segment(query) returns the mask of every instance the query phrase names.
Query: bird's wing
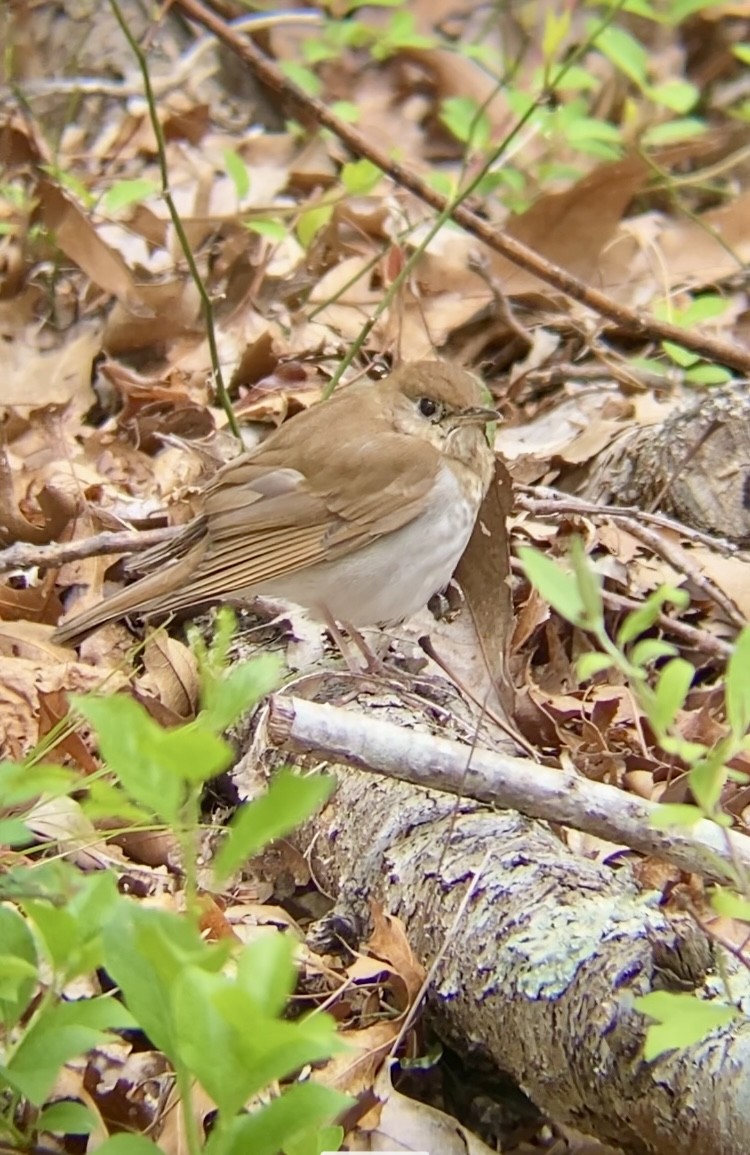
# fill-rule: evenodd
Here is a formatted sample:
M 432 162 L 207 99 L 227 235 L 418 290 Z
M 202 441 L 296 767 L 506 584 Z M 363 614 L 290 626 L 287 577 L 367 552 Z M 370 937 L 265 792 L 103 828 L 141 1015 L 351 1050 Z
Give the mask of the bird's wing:
M 439 466 L 439 458 L 428 444 L 388 432 L 378 437 L 350 438 L 323 461 L 315 461 L 305 446 L 296 458 L 299 469 L 275 463 L 281 457 L 289 461 L 289 452 L 262 453 L 262 449 L 227 464 L 207 490 L 203 512 L 176 540 L 172 552 L 179 560 L 127 587 L 100 605 L 104 620 L 130 613 L 154 614 L 180 610 L 231 595 L 356 550 L 371 541 L 408 523 L 422 511 Z M 191 542 L 187 551 L 179 546 L 184 536 Z M 164 546 L 159 557 L 166 559 Z M 108 607 L 118 612 L 106 614 Z
M 300 453 L 299 468 L 273 467 L 265 454 L 239 459 L 222 470 L 221 483 L 212 485 L 206 496 L 203 517 L 205 525 L 204 548 L 192 579 L 169 600 L 169 608 L 175 609 L 264 583 L 359 549 L 369 542 L 408 523 L 422 511 L 439 466 L 439 459 L 430 446 L 393 433 L 377 439 L 366 437 L 337 447 L 332 464 L 311 462 L 308 454 Z

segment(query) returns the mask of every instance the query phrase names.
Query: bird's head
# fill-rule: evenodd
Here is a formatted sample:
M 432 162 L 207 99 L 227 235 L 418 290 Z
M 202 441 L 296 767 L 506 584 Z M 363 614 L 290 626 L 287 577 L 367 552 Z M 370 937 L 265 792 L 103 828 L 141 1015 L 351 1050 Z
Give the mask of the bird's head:
M 460 368 L 439 362 L 416 362 L 403 365 L 383 383 L 388 392 L 394 426 L 400 432 L 426 440 L 447 456 L 469 463 L 473 461 L 478 448 L 487 447 L 485 426 L 499 417 L 498 413 L 484 402 L 480 385 L 472 375 Z

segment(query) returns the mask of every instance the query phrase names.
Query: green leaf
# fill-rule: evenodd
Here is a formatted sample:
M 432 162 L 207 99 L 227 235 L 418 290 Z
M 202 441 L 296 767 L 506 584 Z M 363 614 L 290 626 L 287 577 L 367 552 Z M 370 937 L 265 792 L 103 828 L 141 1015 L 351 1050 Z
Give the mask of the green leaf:
M 261 997 L 268 985 L 267 977 L 257 981 L 250 966 L 242 962 L 236 982 L 222 974 L 211 974 L 193 967 L 184 967 L 176 977 L 170 999 L 174 1024 L 176 1050 L 182 1061 L 196 1076 L 222 1112 L 229 1115 L 238 1111 L 249 1098 L 276 1080 L 286 1077 L 304 1065 L 324 1059 L 343 1048 L 336 1036 L 333 1020 L 327 1015 L 312 1015 L 294 1022 L 280 1021 L 271 1013 Z M 284 941 L 283 946 L 289 959 L 292 945 Z
M 289 228 L 283 221 L 267 218 L 256 218 L 244 222 L 244 227 L 253 232 L 274 242 L 280 242 L 286 239 L 290 232 Z
M 580 145 L 588 141 L 595 141 L 613 144 L 619 144 L 622 139 L 621 130 L 616 126 L 597 118 L 579 116 L 562 123 L 565 137 L 572 145 Z
M 746 43 L 734 45 L 731 50 L 738 60 L 745 64 L 750 64 L 750 44 Z
M 689 604 L 689 596 L 686 591 L 675 587 L 662 586 L 648 597 L 640 607 L 628 614 L 622 623 L 617 633 L 617 644 L 623 648 L 653 626 L 657 620 L 665 604 L 671 604 L 680 609 L 686 609 Z
M 346 123 L 355 124 L 360 120 L 361 115 L 361 111 L 358 105 L 350 101 L 344 100 L 340 100 L 332 103 L 331 110 L 340 119 Z
M 704 818 L 701 810 L 696 806 L 685 804 L 659 804 L 657 808 L 651 814 L 651 824 L 658 829 L 666 829 L 670 827 L 691 827 Z
M 437 47 L 440 43 L 436 37 L 424 36 L 416 30 L 414 13 L 403 8 L 394 13 L 390 20 L 385 33 L 380 35 L 374 44 L 371 53 L 374 60 L 382 60 L 402 49 L 431 49 Z
M 637 15 L 656 22 L 660 21 L 660 14 L 654 9 L 653 5 L 646 0 L 626 0 L 622 8 L 623 11 Z
M 315 1151 L 335 1150 L 339 1143 L 329 1146 L 330 1128 L 321 1134 L 316 1132 L 352 1104 L 352 1099 L 321 1084 L 310 1081 L 296 1084 L 262 1108 L 231 1119 L 221 1134 L 213 1132 L 206 1147 L 206 1155 L 277 1155 L 280 1150 L 287 1155 L 312 1155 Z
M 141 1135 L 122 1133 L 110 1137 L 96 1147 L 97 1155 L 158 1155 L 164 1150 Z
M 717 294 L 703 294 L 694 298 L 686 307 L 678 311 L 679 323 L 689 328 L 707 321 L 723 316 L 726 312 L 729 305 L 728 299 Z
M 281 1017 L 296 984 L 296 971 L 293 960 L 294 946 L 286 935 L 275 934 L 256 940 L 244 949 L 237 962 L 237 984 L 262 1007 L 264 1013 Z
M 570 31 L 571 21 L 571 14 L 569 10 L 563 9 L 558 12 L 549 9 L 544 15 L 544 25 L 542 39 L 542 56 L 545 63 L 549 64 L 555 60 Z
M 711 897 L 711 905 L 717 914 L 727 917 L 750 923 L 750 901 L 734 892 L 717 886 L 713 890 Z
M 138 178 L 129 180 L 121 180 L 114 184 L 104 195 L 102 199 L 102 207 L 106 214 L 113 215 L 132 205 L 145 201 L 158 192 L 159 186 L 153 181 L 146 178 Z
M 170 912 L 145 908 L 129 902 L 123 909 L 118 919 L 107 927 L 104 933 L 104 949 L 106 969 L 122 991 L 126 1004 L 155 1046 L 163 1050 L 174 1062 L 176 1055 L 175 1031 L 171 1010 L 171 994 L 179 977 L 186 968 L 216 970 L 226 961 L 230 948 L 228 941 L 209 945 L 203 940 L 198 930 L 188 919 Z
M 678 653 L 678 648 L 672 644 L 659 639 L 647 638 L 635 644 L 629 657 L 635 666 L 644 667 L 653 661 L 667 657 L 675 657 Z
M 322 93 L 322 82 L 312 70 L 293 60 L 283 60 L 278 64 L 281 70 L 287 78 L 307 95 L 316 97 Z
M 724 384 L 732 380 L 733 374 L 728 370 L 720 366 L 706 363 L 702 363 L 688 369 L 685 374 L 685 379 L 692 384 L 699 385 L 719 385 Z
M 655 147 L 675 143 L 694 138 L 699 135 L 703 135 L 707 130 L 707 123 L 695 118 L 683 118 L 652 126 L 647 129 L 642 136 L 642 145 L 650 147 Z
M 176 975 L 169 997 L 174 1034 L 174 1055 L 188 1067 L 214 1101 L 222 1115 L 231 1116 L 241 1109 L 252 1094 L 263 1089 L 265 1081 L 256 1079 L 256 1070 L 242 1046 L 241 1032 L 255 1036 L 261 1051 L 268 1053 L 272 1041 L 266 1034 L 262 1009 L 224 975 L 210 975 L 193 967 L 183 967 Z
M 69 1101 L 59 1101 L 48 1106 L 43 1109 L 36 1123 L 37 1131 L 51 1133 L 73 1135 L 83 1135 L 90 1134 L 98 1127 L 98 1120 L 92 1111 L 81 1103 Z
M 447 199 L 451 201 L 456 191 L 456 186 L 454 177 L 450 173 L 437 170 L 430 170 L 424 175 L 428 185 Z
M 576 537 L 572 540 L 570 550 L 571 561 L 578 588 L 584 607 L 584 611 L 587 628 L 594 628 L 603 626 L 603 605 L 601 593 L 601 580 L 588 560 L 582 540 Z
M 200 720 L 168 730 L 159 726 L 139 703 L 124 695 L 114 695 L 107 698 L 73 696 L 70 702 L 95 728 L 103 757 L 133 799 L 169 823 L 179 823 L 188 784 L 203 782 L 215 776 L 228 766 L 232 758 L 232 750 L 228 743 L 200 724 Z
M 93 822 L 105 818 L 117 818 L 122 822 L 134 825 L 149 825 L 152 821 L 152 811 L 148 808 L 137 806 L 116 782 L 100 779 L 87 780 L 87 793 L 81 803 L 82 810 Z
M 4 808 L 35 799 L 41 795 L 57 795 L 65 793 L 80 786 L 80 778 L 70 771 L 55 765 L 42 764 L 30 766 L 19 763 L 0 763 L 0 795 Z
M 473 98 L 460 96 L 443 99 L 440 108 L 440 119 L 445 126 L 459 141 L 477 150 L 485 149 L 489 143 L 491 128 L 489 117 Z
M 288 834 L 313 813 L 332 793 L 336 784 L 333 776 L 313 775 L 303 777 L 289 770 L 284 770 L 274 776 L 266 794 L 241 807 L 233 817 L 227 837 L 218 850 L 214 862 L 216 880 L 224 880 L 245 861 L 272 840 Z
M 684 114 L 691 110 L 699 100 L 700 93 L 696 86 L 689 82 L 681 79 L 673 78 L 655 86 L 649 86 L 646 90 L 646 94 L 654 103 L 659 104 L 680 115 Z
M 55 182 L 59 184 L 61 188 L 69 192 L 88 209 L 93 209 L 95 202 L 95 198 L 89 189 L 77 175 L 70 171 L 63 169 L 56 164 L 48 165 L 44 164 L 40 166 L 43 171 L 52 177 Z
M 579 681 L 585 681 L 593 677 L 597 674 L 611 668 L 613 664 L 612 658 L 606 654 L 598 652 L 589 652 L 579 656 L 576 662 L 576 674 Z
M 249 711 L 265 696 L 278 687 L 282 677 L 283 667 L 281 660 L 274 654 L 264 654 L 249 661 L 219 669 L 201 670 L 201 712 L 198 719 L 207 729 L 220 733 Z
M 688 764 L 692 764 L 707 753 L 707 748 L 702 744 L 684 739 L 679 736 L 667 735 L 661 735 L 660 743 L 664 752 L 676 756 Z
M 726 1025 L 739 1014 L 733 1006 L 701 1000 L 694 994 L 655 991 L 634 999 L 635 1010 L 657 1020 L 659 1025 L 648 1027 L 643 1056 L 648 1063 L 668 1051 L 689 1046 L 700 1041 L 713 1030 Z
M 660 361 L 654 358 L 639 357 L 628 358 L 628 364 L 636 371 L 641 371 L 660 376 L 665 378 L 672 372 L 671 367 Z
M 0 1018 L 7 1029 L 14 1027 L 26 1009 L 37 984 L 38 959 L 33 936 L 26 922 L 14 908 L 0 904 L 0 993 Z
M 675 27 L 696 13 L 722 6 L 722 0 L 671 0 L 668 10 L 671 25 Z
M 598 82 L 589 70 L 580 65 L 573 65 L 567 68 L 563 77 L 555 85 L 557 92 L 589 92 L 598 88 Z M 543 75 L 541 79 L 543 84 Z
M 37 929 L 56 972 L 67 981 L 101 965 L 101 932 L 108 922 L 116 913 L 120 900 L 114 875 L 107 871 L 77 878 L 75 887 L 68 896 L 64 907 L 58 903 L 34 899 L 21 900 L 25 911 Z
M 302 213 L 296 225 L 296 231 L 298 239 L 303 248 L 307 250 L 318 233 L 330 221 L 333 211 L 332 205 L 322 205 Z
M 667 731 L 673 724 L 678 712 L 683 707 L 695 675 L 695 667 L 683 658 L 674 658 L 662 668 L 654 691 L 653 704 L 648 713 L 649 719 L 658 732 Z
M 689 781 L 691 790 L 698 804 L 706 813 L 714 817 L 714 811 L 720 800 L 722 791 L 727 779 L 727 770 L 715 751 L 712 755 L 694 764 L 689 773 Z
M 554 609 L 570 622 L 577 625 L 583 625 L 585 621 L 585 610 L 575 576 L 567 571 L 545 554 L 529 546 L 520 546 L 517 552 L 526 577 L 543 598 Z
M 19 819 L 11 818 L 0 820 L 0 844 L 12 848 L 25 846 L 34 841 L 35 837 L 26 824 Z
M 366 158 L 345 164 L 341 171 L 341 179 L 346 191 L 352 195 L 366 195 L 374 189 L 383 177 L 383 171 Z
M 622 28 L 611 25 L 603 29 L 599 29 L 591 23 L 588 30 L 595 35 L 595 46 L 639 88 L 645 87 L 647 80 L 648 55 L 642 44 L 633 36 Z
M 300 45 L 303 58 L 306 64 L 313 66 L 336 58 L 341 50 L 331 44 L 327 44 L 318 40 L 306 39 Z
M 250 176 L 247 165 L 237 152 L 231 149 L 226 149 L 223 155 L 224 164 L 226 172 L 234 184 L 238 201 L 242 202 L 248 195 L 250 191 Z
M 111 1028 L 132 1028 L 137 1025 L 121 1004 L 108 996 L 92 999 L 58 1003 L 50 1007 L 29 1027 L 7 1065 L 0 1069 L 4 1077 L 34 1105 L 41 1106 L 49 1096 L 60 1069 L 67 1061 L 107 1041 Z
M 698 354 L 692 352 L 679 345 L 665 339 L 662 343 L 662 347 L 672 361 L 683 368 L 687 368 L 696 364 L 699 360 Z
M 328 1126 L 320 1128 L 316 1128 L 309 1132 L 305 1132 L 294 1138 L 287 1140 L 284 1146 L 284 1155 L 319 1155 L 323 1152 L 335 1152 L 339 1151 L 346 1135 L 342 1126 Z M 348 1105 L 344 1103 L 336 1114 L 340 1114 Z M 354 1100 L 349 1100 L 350 1105 Z
M 738 637 L 727 665 L 725 688 L 725 696 L 727 720 L 732 734 L 736 740 L 743 739 L 750 729 L 750 627 L 745 627 Z

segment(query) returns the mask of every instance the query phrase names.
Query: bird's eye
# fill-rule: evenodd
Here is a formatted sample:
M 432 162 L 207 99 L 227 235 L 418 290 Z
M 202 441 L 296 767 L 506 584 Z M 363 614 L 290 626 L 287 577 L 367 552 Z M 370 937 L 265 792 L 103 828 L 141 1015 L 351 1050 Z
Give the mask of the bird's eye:
M 428 397 L 424 397 L 419 400 L 418 405 L 419 412 L 426 418 L 432 418 L 438 411 L 439 407 L 437 402 Z

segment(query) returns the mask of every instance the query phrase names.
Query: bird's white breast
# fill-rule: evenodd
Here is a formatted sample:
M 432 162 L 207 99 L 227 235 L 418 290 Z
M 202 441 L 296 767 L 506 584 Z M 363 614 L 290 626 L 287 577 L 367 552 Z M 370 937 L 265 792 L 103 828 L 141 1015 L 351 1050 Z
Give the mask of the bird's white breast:
M 401 621 L 423 607 L 435 593 L 447 585 L 469 540 L 482 494 L 478 490 L 476 502 L 466 498 L 452 470 L 443 464 L 423 512 L 408 524 L 363 547 L 333 561 L 317 565 L 256 588 L 255 593 L 287 599 L 315 611 L 325 609 L 335 620 L 355 626 L 367 626 Z

